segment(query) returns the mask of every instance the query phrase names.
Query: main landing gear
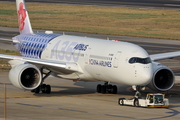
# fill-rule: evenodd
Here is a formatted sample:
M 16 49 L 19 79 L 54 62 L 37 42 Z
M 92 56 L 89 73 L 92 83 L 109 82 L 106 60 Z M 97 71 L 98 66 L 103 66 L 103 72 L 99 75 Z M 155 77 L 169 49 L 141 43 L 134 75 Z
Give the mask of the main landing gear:
M 51 92 L 51 86 L 49 85 L 43 84 L 44 80 L 51 74 L 51 71 L 47 73 L 44 73 L 45 74 L 45 75 L 42 79 L 41 85 L 39 86 L 35 89 L 30 92 L 40 93 L 38 92 L 42 91 L 40 92 L 45 93 L 50 94 Z M 43 74 L 43 72 L 41 72 L 42 74 Z M 42 70 L 41 69 L 41 71 L 42 71 Z
M 51 92 L 51 86 L 49 85 L 43 84 L 39 86 L 35 89 L 30 92 L 40 93 L 41 90 L 43 92 L 41 93 L 45 93 L 50 94 Z
M 105 92 L 116 94 L 117 92 L 117 86 L 116 85 L 112 85 L 107 82 L 106 81 L 104 85 L 98 84 L 97 87 L 97 92 L 100 93 L 107 93 Z

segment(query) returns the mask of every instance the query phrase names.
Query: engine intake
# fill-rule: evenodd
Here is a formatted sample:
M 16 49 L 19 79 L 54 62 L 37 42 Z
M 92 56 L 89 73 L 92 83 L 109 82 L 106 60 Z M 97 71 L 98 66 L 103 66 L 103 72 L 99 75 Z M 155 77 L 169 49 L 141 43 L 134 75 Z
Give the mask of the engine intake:
M 165 66 L 163 66 L 159 67 L 159 68 L 155 70 L 154 75 L 152 80 L 148 85 L 149 88 L 156 91 L 161 91 L 163 92 L 168 90 L 172 88 L 174 84 L 174 80 L 175 82 L 173 71 L 169 68 Z
M 19 65 L 18 65 L 12 68 L 9 73 L 9 78 L 12 84 L 17 87 L 21 89 L 28 90 L 32 90 L 36 88 L 40 85 L 42 78 L 41 72 L 40 71 L 36 66 L 29 64 L 21 64 Z

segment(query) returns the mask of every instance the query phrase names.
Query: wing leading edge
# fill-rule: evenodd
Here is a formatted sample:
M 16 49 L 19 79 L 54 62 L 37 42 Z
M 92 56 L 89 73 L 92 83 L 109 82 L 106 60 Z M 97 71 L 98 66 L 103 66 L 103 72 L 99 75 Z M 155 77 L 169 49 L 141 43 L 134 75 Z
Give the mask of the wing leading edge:
M 0 59 L 10 60 L 14 60 L 26 63 L 34 64 L 34 65 L 49 69 L 57 69 L 55 70 L 63 73 L 65 72 L 68 73 L 78 72 L 83 73 L 81 69 L 77 63 L 63 62 L 56 61 L 52 60 L 40 59 L 29 58 L 17 56 L 9 55 L 0 54 Z
M 154 61 L 158 60 L 167 59 L 171 58 L 178 57 L 180 56 L 180 51 L 176 51 L 178 52 L 173 52 L 163 53 L 150 55 L 151 60 Z
M 0 38 L 0 41 L 4 41 L 13 42 L 13 40 L 12 39 Z

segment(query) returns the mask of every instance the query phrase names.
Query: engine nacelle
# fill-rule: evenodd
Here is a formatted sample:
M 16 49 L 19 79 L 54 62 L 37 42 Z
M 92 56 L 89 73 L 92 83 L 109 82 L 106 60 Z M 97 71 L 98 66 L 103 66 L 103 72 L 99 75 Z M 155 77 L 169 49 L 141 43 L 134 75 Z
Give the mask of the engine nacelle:
M 149 88 L 156 91 L 161 91 L 163 92 L 168 90 L 172 88 L 174 84 L 175 80 L 174 74 L 172 70 L 169 68 L 159 63 L 153 62 L 153 66 L 154 70 L 153 73 L 153 77 L 151 81 L 148 85 Z
M 15 66 L 10 70 L 9 74 L 9 78 L 11 82 L 15 87 L 25 90 L 32 90 L 36 88 L 40 85 L 42 78 L 42 76 L 40 70 L 35 66 L 31 64 L 20 64 L 16 66 Z

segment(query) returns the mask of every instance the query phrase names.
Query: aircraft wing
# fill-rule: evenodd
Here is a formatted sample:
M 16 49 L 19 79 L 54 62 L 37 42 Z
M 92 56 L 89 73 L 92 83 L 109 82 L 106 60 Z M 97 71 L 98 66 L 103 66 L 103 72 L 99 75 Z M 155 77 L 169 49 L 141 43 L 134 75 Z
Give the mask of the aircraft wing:
M 150 55 L 151 60 L 154 61 L 158 60 L 167 59 L 171 58 L 178 57 L 180 56 L 180 51 L 176 51 L 178 52 L 173 52 L 163 53 Z
M 34 65 L 38 66 L 48 69 L 52 70 L 51 69 L 64 73 L 68 73 L 79 72 L 83 73 L 82 72 L 80 68 L 77 63 L 65 62 L 61 62 L 53 60 L 40 59 L 30 58 L 23 57 L 19 56 L 15 56 L 11 55 L 0 54 L 0 59 L 13 60 L 17 60 L 22 61 L 26 63 L 34 64 Z
M 10 42 L 15 43 L 19 43 L 19 41 L 18 40 L 8 39 L 4 38 L 0 38 L 0 41 Z
M 1 41 L 6 41 L 13 42 L 13 40 L 12 39 L 0 38 Z

